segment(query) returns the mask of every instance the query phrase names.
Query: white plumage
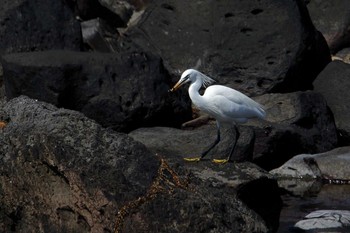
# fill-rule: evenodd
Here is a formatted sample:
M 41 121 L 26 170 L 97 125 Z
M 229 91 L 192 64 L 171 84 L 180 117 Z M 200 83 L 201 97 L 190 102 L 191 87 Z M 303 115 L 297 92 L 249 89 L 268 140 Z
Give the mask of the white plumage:
M 209 77 L 198 71 L 193 69 L 188 69 L 182 74 L 180 79 L 170 91 L 174 91 L 184 84 L 187 83 L 191 83 L 188 92 L 193 103 L 197 108 L 211 116 L 217 120 L 218 133 L 216 141 L 206 150 L 202 153 L 201 157 L 185 159 L 189 161 L 198 161 L 206 155 L 220 140 L 220 124 L 225 124 L 236 125 L 236 123 L 244 123 L 253 118 L 258 118 L 263 119 L 266 117 L 266 113 L 261 105 L 242 93 L 238 91 L 228 87 L 220 85 L 210 85 L 215 81 Z M 230 159 L 239 136 L 239 133 L 236 126 L 236 140 L 227 159 L 221 160 L 214 160 L 214 162 L 221 163 L 225 163 Z M 203 95 L 199 95 L 199 90 L 202 86 L 207 87 Z

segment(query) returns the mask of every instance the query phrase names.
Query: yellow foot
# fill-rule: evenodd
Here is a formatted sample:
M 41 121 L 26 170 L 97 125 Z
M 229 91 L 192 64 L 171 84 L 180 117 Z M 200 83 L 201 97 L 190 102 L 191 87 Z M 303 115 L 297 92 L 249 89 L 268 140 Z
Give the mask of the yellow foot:
M 212 162 L 218 164 L 224 164 L 228 162 L 228 160 L 226 159 L 213 159 Z
M 197 162 L 201 160 L 201 158 L 199 157 L 195 157 L 191 158 L 184 158 L 185 161 L 190 162 Z

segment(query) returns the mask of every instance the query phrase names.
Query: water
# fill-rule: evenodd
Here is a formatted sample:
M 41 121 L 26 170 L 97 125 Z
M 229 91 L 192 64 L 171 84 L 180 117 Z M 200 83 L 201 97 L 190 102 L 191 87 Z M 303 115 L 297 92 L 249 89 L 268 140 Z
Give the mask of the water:
M 316 182 L 307 185 L 308 189 L 298 189 L 297 186 L 289 185 L 290 190 L 282 195 L 284 205 L 280 217 L 280 225 L 277 233 L 289 233 L 304 232 L 293 228 L 294 224 L 305 217 L 308 213 L 318 210 L 350 210 L 350 185 L 321 184 Z M 314 231 L 306 231 L 311 233 L 322 232 L 350 232 L 350 228 L 342 229 L 330 229 Z M 279 185 L 285 187 L 285 185 Z

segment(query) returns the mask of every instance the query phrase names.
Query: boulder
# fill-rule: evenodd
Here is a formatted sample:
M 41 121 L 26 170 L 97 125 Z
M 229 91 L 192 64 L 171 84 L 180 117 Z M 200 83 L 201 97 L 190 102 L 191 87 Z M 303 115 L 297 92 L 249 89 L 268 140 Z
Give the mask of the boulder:
M 149 128 L 143 128 L 130 132 L 129 136 L 142 143 L 154 153 L 165 157 L 170 165 L 177 168 L 185 168 L 193 179 L 192 181 L 198 188 L 194 193 L 202 194 L 208 200 L 215 200 L 210 208 L 220 208 L 215 201 L 225 199 L 224 210 L 229 218 L 222 224 L 218 225 L 217 218 L 213 215 L 212 227 L 214 232 L 249 232 L 244 229 L 233 227 L 229 230 L 223 226 L 232 226 L 232 220 L 227 220 L 233 216 L 232 209 L 241 208 L 238 203 L 234 204 L 228 198 L 228 196 L 236 196 L 264 219 L 269 229 L 277 230 L 275 223 L 278 218 L 281 205 L 278 188 L 276 189 L 275 183 L 265 171 L 250 162 L 230 163 L 222 165 L 212 163 L 210 159 L 223 157 L 226 158 L 230 143 L 229 137 L 233 135 L 229 128 L 224 128 L 222 137 L 223 141 L 218 144 L 217 149 L 209 153 L 207 157 L 199 162 L 187 162 L 182 159 L 186 157 L 198 156 L 203 149 L 216 137 L 216 127 L 213 125 L 207 125 L 193 130 L 183 130 L 161 127 Z M 200 214 L 194 219 L 182 214 L 182 216 L 195 224 L 202 221 L 202 213 L 207 214 L 207 205 L 195 207 L 199 203 L 186 203 L 190 206 L 184 206 L 182 201 L 174 203 L 174 199 L 167 202 L 173 209 L 173 206 L 179 206 L 186 209 L 196 209 Z M 240 126 L 241 138 L 238 142 L 237 151 L 242 152 L 242 148 L 249 146 L 251 137 L 249 128 Z M 187 225 L 188 229 L 183 231 L 194 232 L 204 231 L 208 226 L 204 224 L 199 228 L 195 228 L 190 224 Z M 158 215 L 151 220 L 156 223 L 156 227 L 161 227 L 157 220 L 165 217 Z M 212 188 L 218 188 L 223 190 L 222 194 L 217 193 L 212 196 Z M 257 232 L 264 232 L 265 230 L 260 226 Z M 160 204 L 151 208 L 164 208 Z M 171 228 L 167 226 L 163 232 L 168 232 Z M 232 159 L 237 161 L 236 152 Z M 180 199 L 185 200 L 189 196 L 184 196 Z M 150 232 L 156 228 L 150 228 Z M 259 221 L 255 224 L 260 224 Z
M 97 18 L 101 18 L 107 22 L 111 26 L 115 28 L 118 27 L 125 27 L 133 12 L 132 8 L 128 2 L 123 0 L 114 1 L 102 0 L 68 0 L 66 1 L 73 11 L 75 15 L 83 21 L 85 21 Z
M 65 1 L 55 1 L 48 5 L 46 0 L 16 0 L 14 1 L 5 1 L 1 3 L 0 18 L 0 33 L 1 37 L 0 42 L 0 53 L 24 52 L 53 49 L 57 49 L 80 50 L 82 45 L 80 25 L 76 20 L 70 8 L 65 3 Z
M 309 11 L 312 20 L 316 28 L 322 33 L 326 40 L 332 54 L 334 54 L 343 48 L 350 47 L 350 15 L 348 11 L 350 7 L 350 2 L 346 0 L 336 0 L 332 1 L 324 0 L 313 0 L 308 3 L 307 7 Z
M 156 178 L 160 161 L 141 144 L 133 140 L 125 134 L 117 133 L 104 129 L 93 121 L 85 117 L 80 113 L 63 109 L 58 109 L 52 105 L 23 97 L 19 97 L 8 102 L 0 115 L 6 115 L 7 125 L 0 130 L 1 177 L 0 182 L 1 188 L 0 197 L 2 209 L 0 218 L 2 232 L 58 232 L 63 229 L 68 232 L 101 232 L 105 229 L 111 231 L 115 228 L 116 215 L 123 205 L 135 199 L 145 196 L 149 188 Z
M 0 115 L 6 118 L 7 125 L 0 129 L 0 173 L 0 200 L 2 208 L 0 214 L 0 228 L 5 232 L 141 232 L 196 232 L 200 230 L 206 232 L 274 232 L 277 228 L 281 202 L 276 181 L 272 180 L 269 174 L 252 164 L 246 163 L 218 166 L 210 163 L 194 164 L 185 164 L 180 157 L 173 153 L 167 153 L 156 156 L 139 143 L 124 134 L 105 129 L 80 113 L 64 109 L 59 109 L 50 104 L 23 97 L 17 97 L 8 102 Z
M 333 149 L 338 145 L 337 132 L 332 114 L 325 100 L 321 94 L 311 91 L 298 92 L 283 94 L 269 94 L 256 97 L 255 100 L 265 106 L 267 113 L 266 121 L 259 125 L 253 122 L 247 124 L 254 127 L 255 135 L 255 144 L 253 162 L 268 170 L 281 166 L 285 162 L 297 154 L 306 153 L 321 153 Z
M 217 131 L 216 124 L 213 122 L 206 125 L 190 130 L 183 130 L 172 128 L 162 127 L 140 128 L 129 133 L 130 136 L 146 145 L 149 149 L 161 154 L 172 153 L 177 154 L 183 158 L 188 157 L 197 157 L 214 142 L 217 136 Z M 250 127 L 240 126 L 238 128 L 240 135 L 234 152 L 230 160 L 239 162 L 244 161 L 251 161 L 253 156 L 254 136 L 254 132 Z M 236 137 L 235 130 L 231 127 L 223 126 L 221 129 L 221 140 L 216 147 L 213 148 L 204 158 L 204 160 L 221 159 L 227 158 L 229 154 Z
M 332 230 L 337 229 L 337 232 L 344 232 L 345 229 L 349 230 L 350 228 L 350 211 L 346 210 L 319 210 L 312 212 L 305 216 L 305 219 L 303 220 L 298 221 L 295 225 L 295 227 L 303 230 L 306 231 L 312 230 L 313 231 L 317 231 L 325 229 L 331 230 L 331 232 L 335 232 Z
M 249 0 L 245 1 L 230 0 L 220 1 L 207 1 L 203 2 L 180 0 L 163 0 L 159 1 L 152 1 L 148 6 L 139 21 L 125 32 L 120 44 L 121 49 L 126 50 L 137 47 L 158 52 L 170 73 L 178 78 L 180 72 L 191 67 L 195 67 L 210 76 L 220 81 L 220 83 L 237 89 L 249 95 L 256 95 L 268 92 L 282 92 L 308 89 L 316 76 L 330 60 L 330 54 L 326 43 L 321 34 L 316 31 L 310 19 L 303 0 L 291 1 L 285 0 L 276 2 L 272 0 L 266 1 Z
M 269 172 L 275 175 L 280 177 L 297 178 L 308 178 L 328 180 L 336 183 L 337 181 L 344 182 L 350 182 L 350 172 L 347 170 L 350 165 L 350 147 L 340 147 L 323 153 L 315 154 L 303 154 L 295 156 L 280 167 Z
M 171 85 L 169 75 L 163 66 L 160 58 L 150 53 L 136 52 L 128 52 L 115 54 L 75 52 L 69 51 L 45 51 L 39 52 L 12 54 L 3 56 L 4 79 L 6 94 L 9 99 L 22 95 L 26 95 L 32 98 L 51 103 L 57 106 L 80 111 L 89 117 L 96 120 L 105 127 L 110 127 L 119 131 L 128 131 L 142 126 L 153 125 L 168 125 L 179 126 L 181 122 L 190 117 L 190 104 L 178 97 L 179 93 L 170 95 L 167 91 Z
M 350 73 L 350 65 L 345 63 L 341 61 L 333 61 L 322 71 L 314 82 L 314 90 L 322 94 L 325 98 L 330 108 L 334 115 L 336 125 L 339 132 L 339 137 L 341 145 L 350 145 L 350 106 L 346 103 L 348 103 L 347 99 L 350 99 L 350 95 L 348 91 L 350 87 L 350 83 L 348 80 Z
M 115 52 L 117 47 L 116 43 L 119 36 L 117 30 L 111 27 L 103 20 L 99 18 L 95 18 L 97 19 L 92 19 L 81 23 L 82 30 L 83 42 L 87 45 L 89 49 L 99 52 Z

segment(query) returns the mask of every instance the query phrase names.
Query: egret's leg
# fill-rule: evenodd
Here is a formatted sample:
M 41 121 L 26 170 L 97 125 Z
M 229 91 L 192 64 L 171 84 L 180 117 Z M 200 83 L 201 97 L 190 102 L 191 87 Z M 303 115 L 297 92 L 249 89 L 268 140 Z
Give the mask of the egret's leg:
M 236 145 L 239 138 L 240 134 L 236 125 L 234 125 L 235 133 L 235 141 L 231 149 L 228 157 L 226 158 L 228 159 L 214 159 L 213 162 L 216 163 L 221 164 L 226 163 L 230 160 L 233 153 Z
M 220 141 L 220 125 L 218 121 L 216 122 L 217 124 L 217 137 L 213 144 L 210 145 L 206 150 L 202 152 L 200 157 L 186 158 L 184 158 L 185 161 L 194 162 L 199 161 L 207 155 L 209 151 L 215 147 Z

